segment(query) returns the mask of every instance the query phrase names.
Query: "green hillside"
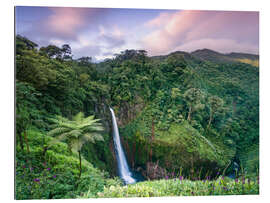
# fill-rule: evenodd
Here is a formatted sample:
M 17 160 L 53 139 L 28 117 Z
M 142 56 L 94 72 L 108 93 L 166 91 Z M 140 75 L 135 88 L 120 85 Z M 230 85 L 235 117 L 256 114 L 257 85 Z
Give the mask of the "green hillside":
M 224 194 L 224 190 L 215 190 L 212 186 L 221 181 L 224 187 L 229 188 L 227 194 L 258 194 L 259 152 L 259 69 L 254 62 L 259 59 L 257 55 L 237 53 L 223 54 L 210 50 L 200 50 L 190 53 L 179 51 L 163 56 L 149 57 L 145 50 L 126 50 L 100 63 L 95 63 L 87 56 L 76 59 L 72 59 L 72 51 L 70 45 L 41 47 L 23 36 L 16 36 L 16 189 L 16 199 L 41 199 L 102 197 L 143 196 L 194 195 L 191 188 L 197 188 L 198 194 L 206 195 L 215 194 Z M 140 173 L 147 181 L 130 186 L 123 186 L 118 177 L 111 130 L 111 115 L 108 107 L 112 107 L 116 115 L 122 141 L 129 164 L 133 171 Z M 170 181 L 183 176 L 187 188 L 179 192 L 180 185 Z M 172 189 L 171 193 L 162 189 L 157 191 L 157 186 L 163 183 Z M 220 175 L 233 176 L 239 179 L 222 181 Z M 146 193 L 134 192 L 137 187 L 145 189 Z M 121 193 L 115 193 L 115 188 L 120 188 Z M 248 184 L 237 180 L 250 180 Z M 234 164 L 238 164 L 237 173 Z
M 202 50 L 197 50 L 193 52 L 191 52 L 191 55 L 204 61 L 208 61 L 216 63 L 235 63 L 239 62 L 249 64 L 254 66 L 259 67 L 259 55 L 243 53 L 238 53 L 234 52 L 226 54 L 223 54 L 212 50 L 206 49 L 200 49 Z

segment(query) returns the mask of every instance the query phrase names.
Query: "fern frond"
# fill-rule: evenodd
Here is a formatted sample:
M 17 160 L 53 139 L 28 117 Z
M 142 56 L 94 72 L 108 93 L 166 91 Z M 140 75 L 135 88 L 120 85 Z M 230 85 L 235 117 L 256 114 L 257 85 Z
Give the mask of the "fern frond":
M 65 133 L 69 131 L 69 129 L 67 128 L 61 127 L 57 127 L 59 128 L 56 128 L 52 130 L 47 133 L 47 136 L 57 136 L 57 135 Z
M 94 125 L 101 125 L 101 124 L 96 122 L 100 121 L 100 119 L 90 120 L 92 119 L 85 119 L 85 121 L 84 119 L 78 127 L 81 128 L 83 128 L 87 126 Z
M 84 113 L 83 112 L 79 112 L 79 113 L 75 115 L 72 119 L 73 121 L 78 122 L 78 123 L 83 121 L 84 117 Z
M 101 123 L 99 123 L 100 119 L 94 119 L 94 116 L 90 116 L 86 118 L 84 118 L 84 114 L 81 112 L 74 116 L 72 120 L 69 120 L 63 117 L 59 116 L 58 116 L 54 119 L 52 119 L 54 123 L 55 129 L 51 130 L 48 134 L 48 135 L 56 137 L 56 139 L 51 143 L 54 143 L 60 141 L 66 141 L 70 150 L 75 151 L 80 151 L 84 143 L 89 142 L 95 143 L 95 141 L 104 141 L 103 136 L 98 133 L 99 132 L 103 131 L 104 129 Z
M 104 140 L 103 136 L 97 133 L 94 133 L 93 135 L 95 139 L 95 140 L 100 141 L 104 141 Z
M 50 120 L 56 123 L 63 122 L 65 122 L 70 121 L 68 119 L 59 115 L 58 115 L 56 116 L 54 117 L 56 118 L 51 118 Z
M 90 126 L 85 126 L 83 129 L 84 132 L 100 132 L 104 130 L 104 128 L 100 125 L 94 125 L 96 126 L 92 125 Z
M 54 139 L 48 142 L 48 147 L 52 146 L 53 145 L 61 142 L 61 141 L 57 139 Z
M 82 135 L 82 131 L 77 129 L 76 129 L 74 130 L 73 130 L 69 132 L 68 131 L 68 136 L 78 138 Z
M 73 129 L 77 128 L 77 124 L 76 123 L 71 121 L 66 121 L 68 122 L 59 122 L 58 125 L 59 127 L 63 127 L 71 129 Z
M 84 140 L 87 141 L 92 142 L 90 143 L 95 143 L 95 140 L 93 135 L 89 133 L 85 133 L 83 137 Z
M 74 151 L 79 152 L 77 151 L 81 150 L 82 147 L 85 142 L 84 140 L 80 139 L 74 139 L 73 141 L 72 139 L 71 145 L 71 149 Z
M 83 122 L 87 123 L 96 119 L 94 119 L 94 116 L 89 116 L 85 118 L 84 118 Z M 101 119 L 97 119 L 95 120 L 100 120 Z

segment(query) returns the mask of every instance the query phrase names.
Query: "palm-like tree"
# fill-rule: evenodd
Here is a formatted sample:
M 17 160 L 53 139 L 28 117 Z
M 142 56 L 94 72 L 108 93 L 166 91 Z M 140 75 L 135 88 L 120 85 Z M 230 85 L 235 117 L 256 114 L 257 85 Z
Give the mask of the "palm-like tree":
M 189 108 L 187 120 L 190 121 L 191 121 L 191 114 L 196 110 L 203 109 L 204 107 L 204 105 L 202 103 L 203 97 L 204 99 L 204 94 L 200 89 L 196 88 L 189 88 L 183 95 L 184 99 L 186 102 Z
M 78 114 L 74 116 L 72 120 L 69 120 L 66 118 L 59 116 L 55 119 L 52 120 L 55 122 L 54 129 L 50 131 L 49 131 L 47 135 L 52 136 L 56 138 L 55 141 L 65 141 L 68 145 L 69 150 L 78 152 L 79 156 L 79 180 L 81 176 L 82 167 L 81 166 L 81 149 L 83 145 L 87 142 L 90 142 L 95 143 L 95 141 L 104 141 L 103 137 L 100 133 L 104 130 L 101 123 L 97 122 L 101 119 L 94 119 L 94 116 L 90 116 L 85 118 L 83 113 L 79 112 Z

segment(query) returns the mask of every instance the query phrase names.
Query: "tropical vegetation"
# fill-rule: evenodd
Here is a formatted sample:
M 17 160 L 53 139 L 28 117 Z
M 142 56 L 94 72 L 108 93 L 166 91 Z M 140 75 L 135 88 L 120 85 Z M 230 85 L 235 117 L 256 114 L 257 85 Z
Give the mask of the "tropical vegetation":
M 16 40 L 16 149 L 15 174 L 16 199 L 42 199 L 112 197 L 202 195 L 259 194 L 259 56 L 239 53 L 221 54 L 207 49 L 199 50 L 190 53 L 178 51 L 162 56 L 148 56 L 146 50 L 125 50 L 111 59 L 107 59 L 101 62 L 93 62 L 89 55 L 74 60 L 71 47 L 66 43 L 60 47 L 53 45 L 42 47 L 23 36 L 17 35 Z M 124 185 L 117 175 L 117 166 L 114 152 L 109 107 L 113 108 L 116 115 L 122 142 L 131 169 L 142 176 L 145 180 L 132 185 Z

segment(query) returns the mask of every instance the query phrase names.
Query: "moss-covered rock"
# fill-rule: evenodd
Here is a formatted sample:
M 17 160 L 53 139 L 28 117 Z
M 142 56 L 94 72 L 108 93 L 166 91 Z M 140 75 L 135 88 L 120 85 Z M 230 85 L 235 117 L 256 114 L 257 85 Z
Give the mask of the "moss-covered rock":
M 134 168 L 141 167 L 146 170 L 147 163 L 150 162 L 158 163 L 160 167 L 165 168 L 169 172 L 183 173 L 192 178 L 200 176 L 201 177 L 208 175 L 213 177 L 218 171 L 222 173 L 235 154 L 235 148 L 223 144 L 222 140 L 216 137 L 210 136 L 207 137 L 201 134 L 198 130 L 194 128 L 185 120 L 180 123 L 170 123 L 168 130 L 161 130 L 157 128 L 154 130 L 154 138 L 151 133 L 151 126 L 149 125 L 149 121 L 145 120 L 142 113 L 138 118 L 121 130 L 121 135 L 123 136 L 124 146 L 131 164 Z M 152 151 L 152 155 L 150 155 L 150 151 Z

